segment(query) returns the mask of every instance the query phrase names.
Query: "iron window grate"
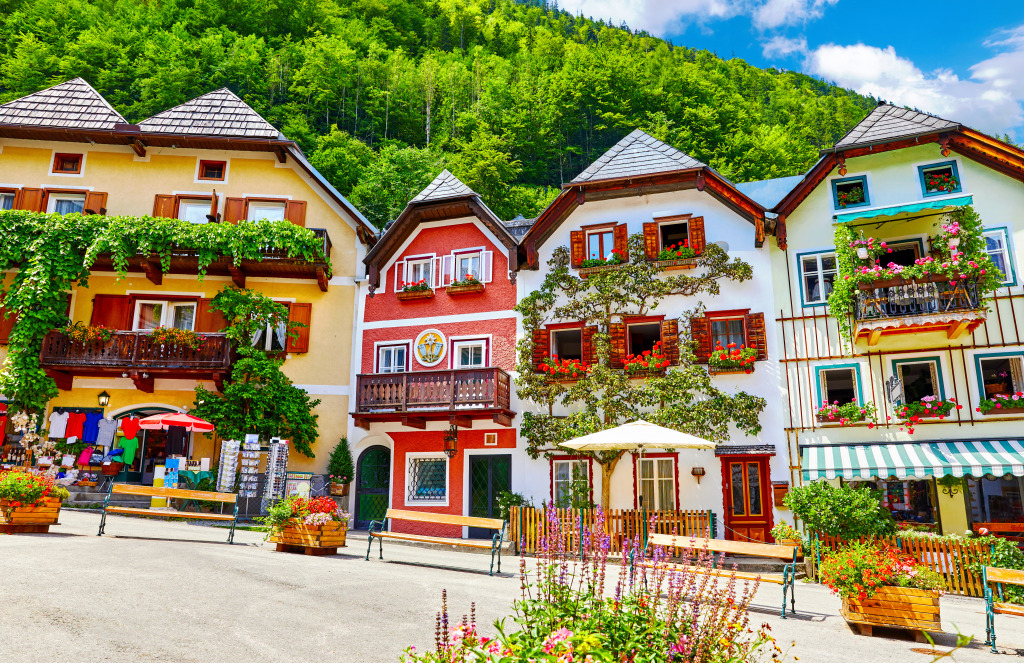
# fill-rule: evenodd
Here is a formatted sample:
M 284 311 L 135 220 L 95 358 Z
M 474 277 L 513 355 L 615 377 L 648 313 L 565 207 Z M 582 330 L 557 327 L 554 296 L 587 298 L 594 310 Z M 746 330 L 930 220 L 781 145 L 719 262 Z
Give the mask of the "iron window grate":
M 445 500 L 447 484 L 446 477 L 446 463 L 444 459 L 434 458 L 422 458 L 410 460 L 408 499 L 413 500 L 428 501 Z

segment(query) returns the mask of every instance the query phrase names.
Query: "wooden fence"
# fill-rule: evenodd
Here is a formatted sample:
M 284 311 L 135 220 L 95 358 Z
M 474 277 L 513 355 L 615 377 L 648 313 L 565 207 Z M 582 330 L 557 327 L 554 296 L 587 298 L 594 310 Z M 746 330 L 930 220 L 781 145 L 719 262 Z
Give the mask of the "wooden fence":
M 643 544 L 647 533 L 677 534 L 681 536 L 716 537 L 717 527 L 715 514 L 709 510 L 666 511 L 614 510 L 605 511 L 605 532 L 610 536 L 610 553 L 619 555 L 623 549 L 623 542 L 639 538 Z M 509 518 L 510 528 L 510 540 L 514 542 L 517 552 L 534 553 L 538 551 L 541 539 L 553 528 L 549 523 L 549 517 L 557 519 L 562 549 L 571 554 L 582 546 L 581 532 L 594 532 L 597 515 L 597 509 L 540 509 L 528 507 L 511 507 Z
M 913 557 L 920 563 L 927 565 L 944 576 L 948 592 L 971 596 L 982 597 L 984 593 L 980 566 L 989 563 L 991 556 L 991 546 L 982 542 L 969 540 L 951 541 L 925 536 L 901 537 L 876 537 L 875 542 L 880 542 L 902 550 Z M 826 535 L 818 535 L 819 552 L 823 555 L 828 551 L 834 550 L 848 543 L 838 537 Z

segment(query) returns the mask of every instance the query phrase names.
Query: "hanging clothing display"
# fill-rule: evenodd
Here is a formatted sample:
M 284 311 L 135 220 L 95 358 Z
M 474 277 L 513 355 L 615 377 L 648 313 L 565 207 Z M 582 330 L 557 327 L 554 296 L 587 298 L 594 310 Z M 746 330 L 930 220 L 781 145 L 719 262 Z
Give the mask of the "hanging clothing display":
M 79 412 L 68 412 L 67 424 L 65 433 L 68 438 L 72 437 L 81 438 L 83 437 L 83 425 L 86 419 L 86 414 Z
M 122 438 L 119 442 L 119 448 L 123 449 L 122 461 L 128 466 L 132 465 L 139 446 L 139 440 L 136 436 L 131 438 Z
M 85 421 L 82 430 L 82 440 L 88 443 L 95 443 L 98 435 L 98 425 L 103 416 L 101 412 L 91 411 L 85 415 Z
M 128 417 L 120 420 L 121 429 L 126 438 L 136 438 L 140 427 L 140 419 L 135 417 Z
M 118 427 L 118 422 L 112 419 L 106 418 L 100 420 L 97 427 L 98 431 L 97 436 L 96 443 L 105 447 L 110 447 L 114 439 L 115 434 Z
M 55 410 L 49 415 L 49 438 L 62 438 L 66 437 L 66 430 L 68 419 L 68 412 L 59 412 Z
M 188 433 L 184 426 L 170 426 L 167 430 L 167 440 L 165 449 L 169 456 L 176 455 L 184 455 L 185 453 Z

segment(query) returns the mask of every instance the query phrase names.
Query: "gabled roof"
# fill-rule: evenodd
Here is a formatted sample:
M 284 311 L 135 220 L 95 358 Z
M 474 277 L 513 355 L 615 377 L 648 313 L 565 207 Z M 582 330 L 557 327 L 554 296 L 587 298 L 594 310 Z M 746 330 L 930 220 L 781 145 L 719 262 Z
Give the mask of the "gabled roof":
M 170 109 L 157 114 L 139 123 L 140 128 L 147 133 L 165 133 L 181 135 L 197 135 L 265 138 L 277 138 L 280 132 L 230 90 L 225 87 L 200 96 Z
M 478 195 L 449 171 L 445 169 L 426 187 L 412 199 L 412 203 L 464 197 Z
M 127 124 L 127 120 L 113 109 L 109 103 L 90 85 L 83 78 L 75 78 L 63 83 L 0 105 L 0 125 L 11 125 L 85 129 L 112 130 L 116 124 Z
M 856 146 L 888 142 L 893 140 L 959 128 L 959 124 L 932 115 L 887 104 L 882 104 L 878 106 L 836 143 L 835 149 L 844 149 Z
M 803 175 L 797 175 L 735 184 L 736 188 L 766 209 L 771 209 L 777 204 L 803 179 Z
M 613 146 L 574 179 L 570 183 L 576 184 L 601 180 L 626 178 L 636 176 L 700 168 L 705 164 L 651 136 L 640 129 L 636 129 Z

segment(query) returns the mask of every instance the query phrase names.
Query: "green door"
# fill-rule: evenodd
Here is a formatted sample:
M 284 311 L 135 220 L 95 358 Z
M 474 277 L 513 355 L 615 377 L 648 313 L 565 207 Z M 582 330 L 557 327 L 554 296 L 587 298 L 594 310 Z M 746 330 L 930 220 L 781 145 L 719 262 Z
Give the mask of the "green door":
M 469 475 L 470 489 L 470 517 L 500 518 L 501 514 L 497 501 L 498 493 L 511 490 L 511 455 L 478 455 L 470 457 Z M 495 534 L 493 530 L 470 527 L 468 533 L 470 538 L 480 538 L 489 539 Z
M 355 521 L 357 529 L 367 529 L 371 520 L 384 520 L 389 503 L 390 467 L 390 450 L 383 446 L 372 446 L 360 455 L 357 468 Z

